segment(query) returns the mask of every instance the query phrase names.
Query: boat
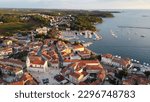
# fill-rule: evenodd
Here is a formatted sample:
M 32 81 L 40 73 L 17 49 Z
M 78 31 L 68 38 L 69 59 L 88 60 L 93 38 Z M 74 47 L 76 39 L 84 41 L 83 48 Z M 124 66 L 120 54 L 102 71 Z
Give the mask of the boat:
M 92 44 L 94 43 L 91 42 L 85 42 L 87 43 L 83 43 L 83 46 L 87 47 L 91 45 Z
M 92 34 L 90 32 L 89 34 L 89 38 L 92 38 Z
M 98 40 L 102 39 L 102 36 L 95 33 L 92 34 L 95 36 L 94 40 Z
M 141 35 L 141 37 L 146 37 L 143 35 Z
M 86 41 L 82 40 L 80 41 L 83 43 Z
M 115 38 L 117 38 L 117 36 L 111 29 L 110 31 L 111 35 Z

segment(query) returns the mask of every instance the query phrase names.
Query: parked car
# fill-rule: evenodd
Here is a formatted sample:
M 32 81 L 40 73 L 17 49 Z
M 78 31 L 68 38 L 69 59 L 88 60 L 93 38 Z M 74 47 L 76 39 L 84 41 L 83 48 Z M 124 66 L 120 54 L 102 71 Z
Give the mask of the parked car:
M 59 82 L 63 81 L 65 78 L 61 75 L 57 75 L 53 77 L 55 78 L 54 79 Z

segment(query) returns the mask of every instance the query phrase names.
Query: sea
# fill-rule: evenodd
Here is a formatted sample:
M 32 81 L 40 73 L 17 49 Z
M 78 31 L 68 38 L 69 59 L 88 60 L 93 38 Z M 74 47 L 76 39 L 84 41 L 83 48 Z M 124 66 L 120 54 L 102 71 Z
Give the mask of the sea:
M 140 61 L 142 63 L 149 63 L 150 65 L 150 10 L 120 10 L 119 9 L 120 13 L 114 13 L 114 17 L 112 18 L 103 18 L 103 21 L 105 21 L 101 24 L 97 24 L 96 27 L 98 31 L 98 34 L 102 35 L 103 39 L 96 41 L 92 42 L 94 43 L 88 47 L 91 50 L 99 54 L 111 53 L 111 54 L 119 56 L 126 57 Z M 112 35 L 112 31 L 114 33 L 116 37 L 115 37 Z

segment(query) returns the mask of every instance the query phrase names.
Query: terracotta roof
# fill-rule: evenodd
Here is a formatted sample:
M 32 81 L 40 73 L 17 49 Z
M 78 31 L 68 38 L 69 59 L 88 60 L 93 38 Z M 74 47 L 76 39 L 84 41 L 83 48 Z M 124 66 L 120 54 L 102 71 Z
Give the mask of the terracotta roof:
M 114 62 L 116 62 L 124 66 L 126 66 L 131 63 L 130 62 L 129 60 L 123 60 L 125 59 L 121 58 L 122 59 L 114 57 L 112 60 Z
M 81 60 L 73 59 L 75 60 L 65 60 L 62 62 L 77 62 Z
M 77 49 L 84 48 L 84 46 L 80 45 L 75 45 L 74 44 L 73 49 Z
M 15 73 L 21 71 L 22 69 L 23 68 L 19 68 L 17 67 L 15 68 L 10 66 L 2 65 L 1 64 L 1 68 Z
M 7 62 L 15 64 L 24 65 L 25 65 L 25 63 L 18 59 L 14 59 L 10 58 L 12 59 L 0 59 L 1 62 Z
M 84 82 L 80 82 L 79 85 L 88 85 Z
M 76 72 L 68 74 L 77 79 L 82 75 L 79 73 L 74 73 Z
M 8 85 L 24 85 L 24 81 L 16 81 L 18 82 L 13 82 Z
M 45 61 L 43 61 L 41 57 L 37 56 L 29 56 L 30 62 L 32 64 L 44 65 Z
M 111 54 L 103 54 L 102 57 L 108 58 L 112 59 L 113 55 Z
M 24 74 L 21 78 L 20 80 L 25 81 L 30 80 L 34 79 L 33 78 L 30 74 L 26 72 L 25 74 L 24 72 Z
M 42 52 L 42 55 L 49 60 L 51 59 L 51 56 L 46 53 L 48 52 Z
M 103 67 L 99 65 L 87 65 L 86 68 L 88 70 L 98 70 L 103 69 Z

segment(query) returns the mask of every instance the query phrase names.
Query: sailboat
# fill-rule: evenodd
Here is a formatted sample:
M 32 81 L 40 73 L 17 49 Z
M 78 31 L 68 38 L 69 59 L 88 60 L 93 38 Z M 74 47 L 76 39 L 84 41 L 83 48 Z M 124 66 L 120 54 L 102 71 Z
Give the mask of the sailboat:
M 117 38 L 117 36 L 111 29 L 110 32 L 113 37 Z

